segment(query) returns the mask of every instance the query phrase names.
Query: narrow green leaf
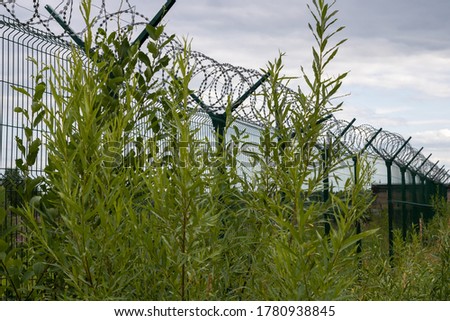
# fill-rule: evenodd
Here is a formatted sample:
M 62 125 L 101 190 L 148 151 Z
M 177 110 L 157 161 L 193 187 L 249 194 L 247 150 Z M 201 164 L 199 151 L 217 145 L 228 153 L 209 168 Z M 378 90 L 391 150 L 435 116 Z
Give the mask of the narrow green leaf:
M 42 103 L 38 101 L 33 101 L 31 105 L 32 114 L 33 113 L 35 113 L 39 111 L 42 107 Z
M 31 97 L 31 96 L 26 89 L 22 88 L 23 87 L 11 86 L 13 89 L 14 90 L 19 92 L 27 96 L 27 97 Z
M 144 63 L 145 66 L 150 66 L 151 64 L 149 57 L 144 53 L 140 51 L 138 54 L 138 57 L 141 62 Z M 151 47 L 150 44 L 154 44 L 150 42 L 149 47 Z M 155 58 L 155 55 L 154 56 Z
M 41 111 L 35 118 L 33 121 L 33 127 L 37 127 L 37 126 L 42 120 L 45 115 L 45 111 Z
M 357 242 L 366 238 L 370 236 L 375 234 L 378 230 L 379 229 L 370 229 L 372 230 L 365 231 L 361 233 L 353 235 L 347 238 L 342 242 L 340 250 L 342 251 L 346 249 L 351 246 L 355 246 Z
M 41 100 L 46 89 L 46 84 L 43 82 L 39 82 L 35 87 L 35 92 L 33 98 L 34 101 L 39 101 Z
M 152 26 L 148 25 L 146 27 L 146 31 L 147 31 L 150 37 L 153 41 L 157 41 L 161 35 L 164 29 L 164 27 L 162 26 L 156 27 L 156 28 Z
M 23 139 L 17 136 L 16 135 L 15 139 L 18 147 L 20 151 L 24 154 L 25 154 L 25 150 L 26 150 L 24 145 L 23 144 Z
M 26 171 L 27 170 L 27 166 L 25 165 L 24 164 L 23 160 L 21 159 L 16 159 L 15 163 L 17 168 L 23 171 Z
M 25 135 L 27 139 L 27 140 L 31 140 L 33 132 L 31 128 L 27 126 L 24 129 Z
M 29 115 L 28 117 L 28 111 L 23 108 L 19 107 L 15 107 L 14 110 L 14 112 L 23 114 L 28 120 Z
M 160 52 L 156 44 L 150 41 L 147 47 L 149 51 L 152 55 L 153 58 L 156 58 L 159 54 Z M 146 65 L 149 66 L 150 66 L 150 62 Z
M 320 56 L 319 55 L 315 48 L 313 46 L 312 50 L 314 59 L 314 64 L 315 62 L 316 66 L 321 66 Z
M 28 270 L 24 273 L 21 281 L 23 282 L 27 282 L 29 280 L 35 275 L 33 270 L 31 269 L 29 270 Z
M 41 142 L 42 141 L 38 138 L 37 137 L 30 145 L 28 154 L 26 157 L 26 163 L 30 166 L 34 165 L 36 161 L 37 156 L 40 148 Z
M 145 78 L 146 76 L 147 81 L 150 81 L 152 78 L 154 74 L 154 73 L 151 67 L 147 67 L 144 72 Z

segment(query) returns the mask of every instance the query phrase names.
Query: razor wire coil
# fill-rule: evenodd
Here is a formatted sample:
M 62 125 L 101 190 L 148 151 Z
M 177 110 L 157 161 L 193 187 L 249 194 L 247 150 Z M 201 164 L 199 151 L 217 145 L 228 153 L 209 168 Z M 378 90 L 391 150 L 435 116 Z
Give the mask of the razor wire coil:
M 346 133 L 342 135 L 343 129 L 350 124 L 343 120 L 339 120 L 333 117 L 324 124 L 323 144 L 327 136 L 327 132 L 338 138 L 349 154 L 357 154 L 363 150 L 371 156 L 393 161 L 400 167 L 408 166 L 410 170 L 445 183 L 450 180 L 450 176 L 446 173 L 441 173 L 443 168 L 439 167 L 420 153 L 399 134 L 383 130 L 379 130 L 368 124 L 350 126 Z M 240 97 L 256 82 L 263 76 L 261 72 L 254 70 L 219 62 L 203 53 L 191 50 L 188 63 L 189 67 L 193 69 L 192 83 L 195 87 L 194 92 L 202 100 L 204 112 L 223 114 L 227 105 Z M 11 17 L 3 17 L 0 21 L 0 31 L 6 26 L 11 26 L 16 30 L 31 34 L 41 41 L 48 41 L 53 46 L 70 47 L 65 40 L 69 35 L 66 30 L 56 35 L 49 26 L 53 19 L 44 14 L 39 0 L 33 0 L 32 7 L 29 11 L 32 16 L 28 18 L 22 18 L 17 16 L 17 7 L 23 7 L 15 1 L 1 4 Z M 128 30 L 148 23 L 149 19 L 140 13 L 130 4 L 129 0 L 122 1 L 119 9 L 110 12 L 105 0 L 95 7 L 99 10 L 92 20 L 98 28 L 108 29 L 108 21 L 118 20 L 127 22 L 121 29 Z M 262 120 L 268 117 L 267 103 L 262 93 L 269 90 L 267 83 L 263 83 L 256 93 L 249 96 L 244 103 L 239 105 L 234 112 L 240 120 L 260 125 Z M 56 8 L 63 21 L 69 25 L 73 19 L 74 0 L 65 0 L 59 2 Z M 166 54 L 174 58 L 183 53 L 184 47 L 180 40 L 173 39 L 166 48 Z M 299 103 L 296 92 L 279 84 L 279 90 L 283 91 L 287 102 L 293 104 Z M 86 29 L 74 32 L 81 37 Z M 167 40 L 169 36 L 164 33 L 162 41 Z M 40 26 L 40 29 L 34 28 Z

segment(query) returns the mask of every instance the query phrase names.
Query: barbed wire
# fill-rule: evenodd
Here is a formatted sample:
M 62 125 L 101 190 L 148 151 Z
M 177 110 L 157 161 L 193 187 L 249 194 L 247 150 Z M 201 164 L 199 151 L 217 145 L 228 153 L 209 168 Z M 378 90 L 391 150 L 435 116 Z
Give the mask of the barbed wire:
M 333 117 L 324 124 L 324 131 L 322 137 L 324 143 L 329 132 L 340 140 L 345 147 L 349 154 L 359 154 L 362 150 L 372 156 L 379 157 L 385 160 L 389 160 L 395 155 L 395 163 L 400 166 L 407 166 L 421 174 L 434 178 L 440 178 L 441 169 L 414 148 L 399 134 L 377 129 L 370 125 L 366 124 L 355 126 L 344 120 L 339 120 Z M 219 62 L 203 53 L 190 50 L 188 65 L 194 69 L 191 84 L 195 93 L 202 102 L 203 111 L 220 114 L 224 113 L 227 105 L 231 102 L 236 101 L 260 79 L 264 76 L 263 72 Z M 109 21 L 115 21 L 115 32 L 118 24 L 129 32 L 130 28 L 148 23 L 149 19 L 136 11 L 135 7 L 127 0 L 122 0 L 117 10 L 110 11 L 105 0 L 93 1 L 93 5 L 98 11 L 93 20 L 96 26 L 107 31 Z M 65 30 L 60 34 L 55 34 L 51 28 L 52 18 L 42 12 L 41 3 L 37 0 L 32 0 L 32 9 L 22 5 L 23 1 L 16 0 L 10 3 L 2 3 L 6 11 L 17 24 L 25 29 L 39 26 L 54 37 L 59 38 L 70 37 Z M 267 121 L 270 115 L 264 93 L 271 89 L 267 83 L 263 82 L 258 90 L 247 98 L 244 103 L 240 104 L 233 113 L 240 119 L 257 125 Z M 55 9 L 66 24 L 70 25 L 73 20 L 74 8 L 74 0 L 58 1 Z M 181 41 L 174 39 L 166 46 L 165 53 L 174 58 L 183 53 L 185 46 Z M 286 101 L 291 104 L 298 104 L 298 92 L 279 84 L 279 89 L 286 97 Z M 33 15 L 27 18 L 17 12 L 18 7 Z M 449 175 L 445 174 L 440 180 L 445 183 L 450 179 Z M 80 38 L 86 30 L 75 31 Z M 164 33 L 161 41 L 165 41 L 170 37 Z M 193 105 L 198 103 L 192 100 Z M 343 134 L 345 127 L 347 131 Z
M 16 23 L 25 26 L 32 26 L 47 32 L 55 37 L 67 38 L 70 36 L 68 32 L 60 28 L 50 28 L 55 19 L 49 15 L 44 6 L 48 4 L 54 5 L 53 9 L 67 25 L 71 26 L 74 30 L 76 35 L 82 38 L 86 31 L 86 27 L 80 30 L 74 29 L 72 24 L 76 10 L 74 10 L 74 5 L 81 1 L 67 0 L 49 0 L 45 1 L 35 0 L 11 0 L 0 3 L 0 9 L 3 8 L 3 13 L 15 20 Z M 101 28 L 107 31 L 108 27 L 108 23 L 114 21 L 116 27 L 119 22 L 122 24 L 121 29 L 128 30 L 148 23 L 149 18 L 136 10 L 136 7 L 131 4 L 129 0 L 121 0 L 117 7 L 118 0 L 113 2 L 117 5 L 113 6 L 110 0 L 107 5 L 106 0 L 92 0 L 92 8 L 98 9 L 96 13 L 91 12 L 91 18 L 94 28 Z M 56 33 L 55 30 L 62 30 Z

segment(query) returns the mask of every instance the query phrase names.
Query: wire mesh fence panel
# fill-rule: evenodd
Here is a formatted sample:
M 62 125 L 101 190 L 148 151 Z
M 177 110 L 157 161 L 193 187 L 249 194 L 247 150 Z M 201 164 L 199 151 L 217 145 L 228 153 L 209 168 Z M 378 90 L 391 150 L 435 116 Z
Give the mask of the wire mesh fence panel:
M 23 26 L 8 17 L 0 16 L 0 137 L 0 203 L 3 221 L 0 225 L 0 236 L 18 256 L 25 258 L 28 254 L 23 251 L 22 246 L 26 239 L 26 234 L 20 217 L 11 210 L 11 208 L 18 207 L 23 203 L 22 196 L 25 184 L 25 178 L 16 165 L 16 160 L 24 157 L 24 151 L 20 149 L 18 140 L 26 141 L 25 127 L 31 128 L 31 135 L 33 139 L 39 138 L 45 145 L 45 134 L 47 130 L 42 123 L 35 127 L 30 125 L 31 119 L 27 119 L 26 114 L 31 114 L 32 104 L 32 98 L 20 92 L 22 90 L 33 93 L 36 81 L 35 76 L 45 66 L 51 66 L 56 69 L 67 66 L 70 47 L 67 43 L 33 28 Z M 40 177 L 47 162 L 47 150 L 41 148 L 34 164 L 30 167 L 28 175 L 31 178 Z M 42 100 L 50 109 L 55 104 L 49 92 L 44 92 Z M 46 77 L 51 79 L 51 73 L 46 70 Z M 2 274 L 0 283 L 6 282 Z M 16 108 L 20 108 L 24 112 L 18 112 Z
M 342 161 L 330 175 L 330 181 L 320 187 L 336 191 L 342 190 L 348 178 L 356 180 L 352 156 L 364 154 L 373 159 L 375 171 L 372 181 L 372 190 L 377 195 L 372 214 L 384 219 L 383 213 L 392 205 L 393 226 L 400 229 L 418 223 L 420 217 L 427 219 L 433 214 L 430 204 L 431 197 L 437 193 L 446 196 L 445 184 L 450 177 L 418 151 L 411 147 L 400 135 L 376 129 L 369 125 L 356 126 L 333 118 L 322 127 L 324 132 L 318 142 L 319 146 L 325 146 L 330 137 L 340 141 Z M 218 62 L 198 52 L 191 52 L 191 68 L 196 68 L 192 85 L 198 99 L 204 100 L 201 105 L 192 96 L 190 102 L 195 112 L 189 121 L 197 149 L 203 152 L 201 161 L 210 163 L 208 157 L 222 147 L 233 157 L 233 163 L 239 175 L 249 177 L 261 169 L 251 154 L 257 153 L 261 139 L 263 121 L 270 121 L 263 92 L 269 92 L 266 83 L 257 92 L 246 95 L 255 83 L 266 78 L 259 72 Z M 0 16 L 0 197 L 0 205 L 5 215 L 0 234 L 12 226 L 20 226 L 20 219 L 10 211 L 10 207 L 20 206 L 22 201 L 20 196 L 25 179 L 17 168 L 15 161 L 23 156 L 17 138 L 25 140 L 25 130 L 30 120 L 22 113 L 16 111 L 17 106 L 27 113 L 31 113 L 32 99 L 19 91 L 33 92 L 37 74 L 45 66 L 50 66 L 58 72 L 64 69 L 70 71 L 71 45 L 57 37 L 25 25 L 5 16 Z M 40 138 L 42 145 L 36 161 L 30 168 L 29 177 L 41 176 L 47 163 L 48 154 L 45 148 L 47 129 L 42 121 L 31 133 L 32 138 Z M 221 140 L 211 114 L 223 112 L 230 101 L 239 102 L 233 112 L 234 120 L 222 140 L 223 146 L 219 146 Z M 131 132 L 137 140 L 124 148 L 123 153 L 130 152 L 141 139 L 151 140 L 154 134 L 145 124 L 146 119 L 142 119 Z M 18 228 L 14 233 L 10 233 L 7 239 L 11 247 L 18 247 L 24 240 L 21 232 Z M 169 140 L 160 139 L 153 147 L 161 153 L 171 152 Z M 183 49 L 183 45 L 175 40 L 169 47 L 169 52 L 177 56 Z M 49 109 L 56 104 L 48 91 L 43 93 L 43 102 Z M 282 88 L 293 104 L 299 101 L 295 98 L 296 92 L 286 88 Z M 51 70 L 43 71 L 47 79 L 52 79 Z M 168 76 L 161 72 L 161 77 Z

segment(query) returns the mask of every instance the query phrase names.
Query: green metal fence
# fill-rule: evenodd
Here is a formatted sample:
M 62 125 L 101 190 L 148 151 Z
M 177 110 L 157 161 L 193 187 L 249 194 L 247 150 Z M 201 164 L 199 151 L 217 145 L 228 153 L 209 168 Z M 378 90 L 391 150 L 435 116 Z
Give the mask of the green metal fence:
M 443 168 L 432 162 L 418 150 L 414 149 L 409 142 L 399 135 L 365 125 L 356 126 L 351 122 L 342 121 L 332 118 L 327 120 L 324 127 L 323 140 L 317 143 L 325 152 L 330 136 L 335 147 L 342 148 L 352 161 L 346 163 L 346 175 L 350 175 L 362 154 L 377 158 L 379 166 L 378 174 L 383 178 L 383 184 L 374 184 L 374 191 L 386 193 L 386 208 L 388 212 L 389 242 L 392 245 L 392 233 L 395 228 L 403 229 L 403 235 L 411 224 L 417 224 L 420 217 L 429 218 L 433 213 L 430 203 L 431 197 L 436 194 L 446 197 L 446 190 L 449 177 Z M 6 219 L 9 225 L 19 225 L 19 219 L 8 210 L 9 206 L 20 203 L 19 193 L 23 179 L 16 169 L 15 160 L 20 157 L 15 137 L 24 137 L 25 119 L 13 110 L 16 106 L 25 107 L 31 104 L 28 98 L 15 92 L 11 86 L 27 89 L 32 89 L 34 81 L 33 76 L 38 72 L 39 65 L 68 66 L 71 45 L 61 39 L 33 28 L 25 26 L 8 17 L 0 16 L 0 95 L 1 99 L 0 124 L 0 204 L 7 213 Z M 197 128 L 197 138 L 202 141 L 208 140 L 213 148 L 224 141 L 217 141 L 215 132 L 223 132 L 225 120 L 223 112 L 231 97 L 233 113 L 238 117 L 234 125 L 248 136 L 245 141 L 258 144 L 260 137 L 260 127 L 256 118 L 265 116 L 265 101 L 259 99 L 261 91 L 268 90 L 265 80 L 268 76 L 252 70 L 220 63 L 194 50 L 191 55 L 192 65 L 197 67 L 194 74 L 194 84 L 199 84 L 191 97 L 192 108 L 199 108 L 192 120 L 192 127 Z M 46 164 L 47 155 L 44 147 L 40 152 L 38 159 L 31 169 L 31 176 L 40 176 Z M 250 172 L 258 169 L 251 166 L 249 158 L 242 152 L 237 155 L 241 172 Z M 33 133 L 33 137 L 41 137 L 45 145 L 45 127 L 38 127 Z M 10 237 L 11 246 L 15 246 L 21 242 L 20 232 Z M 171 44 L 170 51 L 175 55 L 183 46 L 175 41 Z M 45 104 L 51 107 L 53 103 L 50 93 L 44 93 Z M 331 183 L 327 180 L 323 185 L 325 198 Z M 286 95 L 297 95 L 294 91 L 287 89 Z M 223 139 L 230 142 L 230 133 Z M 29 58 L 39 62 L 37 67 Z M 141 136 L 152 135 L 142 131 Z

